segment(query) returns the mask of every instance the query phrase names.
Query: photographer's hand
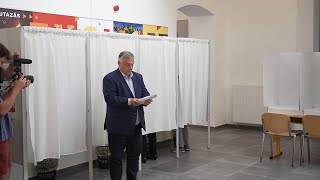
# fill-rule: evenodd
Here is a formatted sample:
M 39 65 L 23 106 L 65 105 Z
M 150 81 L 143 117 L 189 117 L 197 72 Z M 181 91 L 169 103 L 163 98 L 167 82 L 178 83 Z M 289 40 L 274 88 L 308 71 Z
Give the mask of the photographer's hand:
M 12 87 L 7 91 L 2 94 L 3 100 L 4 101 L 0 102 L 0 116 L 3 116 L 8 113 L 11 108 L 14 104 L 15 100 L 17 96 L 23 88 L 25 88 L 26 85 L 28 85 L 27 79 L 24 78 L 24 76 L 21 76 L 19 79 L 15 80 Z
M 27 88 L 30 84 L 32 82 L 30 80 L 26 79 L 27 80 L 23 89 Z
M 13 90 L 19 91 L 19 92 L 23 89 L 27 87 L 30 83 L 30 81 L 25 78 L 23 74 L 19 79 L 15 80 L 13 86 L 12 85 Z

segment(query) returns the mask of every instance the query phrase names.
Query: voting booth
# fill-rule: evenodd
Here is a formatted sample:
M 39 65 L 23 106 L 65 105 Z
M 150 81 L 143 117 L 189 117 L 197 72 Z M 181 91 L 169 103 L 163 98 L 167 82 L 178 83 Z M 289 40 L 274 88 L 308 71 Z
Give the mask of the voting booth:
M 281 113 L 301 116 L 305 114 L 320 114 L 320 83 L 319 79 L 320 75 L 320 55 L 318 52 L 310 53 L 305 53 L 294 52 L 290 53 L 283 53 L 272 55 L 267 55 L 263 63 L 263 84 L 264 106 L 268 108 L 268 112 Z
M 301 67 L 301 110 L 303 110 L 305 115 L 320 115 L 320 78 L 320 54 L 319 52 L 316 52 L 312 53 L 305 53 L 303 54 L 304 58 Z

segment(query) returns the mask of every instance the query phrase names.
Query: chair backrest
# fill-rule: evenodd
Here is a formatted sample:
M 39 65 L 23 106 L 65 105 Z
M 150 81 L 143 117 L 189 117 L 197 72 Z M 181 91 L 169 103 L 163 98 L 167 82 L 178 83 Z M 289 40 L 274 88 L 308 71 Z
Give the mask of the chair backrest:
M 310 137 L 316 138 L 320 138 L 320 116 L 314 115 L 305 115 L 302 120 L 303 122 L 304 135 L 305 134 L 306 134 Z
M 277 135 L 284 135 L 291 136 L 291 130 L 290 125 L 291 127 L 290 118 L 288 115 L 272 113 L 263 113 L 262 116 L 262 122 L 264 131 Z

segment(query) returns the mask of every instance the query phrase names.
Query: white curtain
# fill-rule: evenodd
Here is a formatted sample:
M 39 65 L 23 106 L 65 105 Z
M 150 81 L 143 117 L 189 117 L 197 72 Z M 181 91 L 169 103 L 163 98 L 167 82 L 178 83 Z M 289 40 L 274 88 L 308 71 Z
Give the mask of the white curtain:
M 62 155 L 66 155 L 86 151 L 86 88 L 90 85 L 90 100 L 93 136 L 93 146 L 107 144 L 106 133 L 103 128 L 106 110 L 106 104 L 103 97 L 102 88 L 103 77 L 108 73 L 118 68 L 117 62 L 119 53 L 125 50 L 131 51 L 135 56 L 134 70 L 143 75 L 145 84 L 151 94 L 159 95 L 150 106 L 144 109 L 148 133 L 171 130 L 189 123 L 196 124 L 207 119 L 208 70 L 209 60 L 209 50 L 208 41 L 204 40 L 151 37 L 109 33 L 89 33 L 74 31 L 26 27 L 23 31 L 23 50 L 25 57 L 33 60 L 33 64 L 25 66 L 27 74 L 35 76 L 35 82 L 27 90 L 26 94 L 28 117 L 31 129 L 31 139 L 34 152 L 35 162 L 48 158 L 58 158 Z M 88 71 L 89 82 L 86 81 L 86 68 L 89 64 Z M 176 120 L 176 116 L 180 116 L 178 124 Z M 176 114 L 178 106 L 180 109 L 179 114 Z M 178 85 L 178 74 L 180 79 Z
M 209 57 L 209 40 L 183 39 L 178 39 L 179 55 L 178 64 L 179 62 L 179 69 L 178 73 L 179 77 L 179 85 L 178 94 L 179 98 L 178 107 L 180 108 L 178 111 L 178 126 L 182 127 L 187 124 L 192 124 L 199 125 L 204 124 L 200 122 L 207 120 L 207 108 L 208 86 Z
M 106 104 L 104 100 L 102 89 L 102 84 L 104 76 L 110 72 L 115 70 L 119 67 L 117 63 L 120 52 L 125 50 L 130 51 L 136 56 L 138 56 L 138 43 L 137 36 L 123 34 L 103 33 L 90 33 L 89 40 L 89 52 L 91 84 L 91 104 L 92 114 L 93 146 L 102 145 L 107 144 L 106 131 L 104 131 L 104 124 L 106 112 Z M 138 58 L 135 59 L 134 71 L 137 71 Z
M 154 132 L 164 131 L 168 131 L 176 128 L 176 76 L 177 78 L 176 69 L 176 52 L 177 42 L 175 38 L 152 37 L 140 36 L 140 45 L 139 72 L 143 75 L 145 84 L 150 94 L 157 94 L 158 96 L 154 101 L 154 102 L 144 109 L 145 113 L 146 127 L 146 134 Z
M 31 128 L 31 138 L 34 154 L 35 162 L 40 161 L 46 158 L 58 158 L 62 155 L 72 154 L 85 151 L 87 150 L 86 141 L 86 73 L 85 68 L 86 48 L 86 34 L 76 31 L 71 31 L 51 29 L 26 27 L 22 31 L 24 41 L 23 45 L 25 58 L 29 58 L 33 60 L 32 64 L 26 66 L 26 74 L 32 74 L 35 78 L 35 82 L 27 89 L 26 94 L 27 108 L 28 116 L 27 118 Z

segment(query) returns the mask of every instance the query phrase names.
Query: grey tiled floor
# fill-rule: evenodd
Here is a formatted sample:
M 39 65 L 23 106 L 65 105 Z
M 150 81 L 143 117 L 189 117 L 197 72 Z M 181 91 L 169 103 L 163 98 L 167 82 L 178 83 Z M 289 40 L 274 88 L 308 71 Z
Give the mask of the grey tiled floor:
M 142 171 L 138 173 L 138 180 L 272 180 L 276 179 L 285 180 L 320 180 L 320 140 L 311 140 L 311 163 L 304 162 L 303 166 L 299 166 L 299 141 L 297 141 L 296 148 L 296 157 L 294 169 L 291 166 L 291 139 L 281 138 L 281 148 L 283 155 L 277 159 L 269 160 L 270 150 L 268 138 L 266 139 L 263 163 L 259 163 L 259 156 L 261 144 L 261 131 L 257 130 L 242 129 L 230 127 L 217 128 L 212 130 L 211 139 L 211 149 L 207 149 L 207 129 L 199 127 L 190 127 L 190 152 L 182 153 L 179 159 L 175 158 L 175 154 L 170 152 L 171 144 L 164 145 L 158 148 L 158 160 L 148 160 L 146 164 L 142 164 Z M 88 169 L 79 169 L 77 171 L 57 177 L 58 180 L 88 180 Z M 94 171 L 95 180 L 105 180 L 109 179 L 109 170 L 104 170 L 96 168 Z M 123 179 L 125 179 L 125 169 L 124 169 Z M 123 164 L 125 167 L 125 160 Z

